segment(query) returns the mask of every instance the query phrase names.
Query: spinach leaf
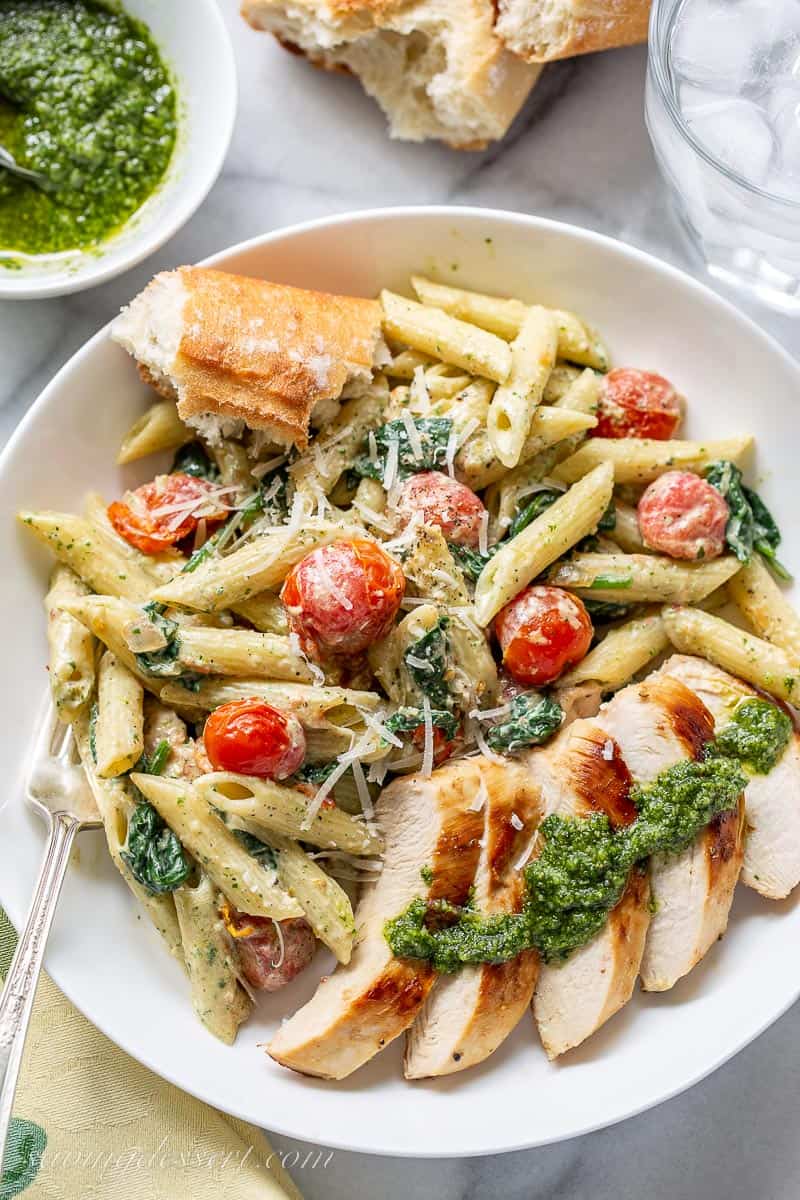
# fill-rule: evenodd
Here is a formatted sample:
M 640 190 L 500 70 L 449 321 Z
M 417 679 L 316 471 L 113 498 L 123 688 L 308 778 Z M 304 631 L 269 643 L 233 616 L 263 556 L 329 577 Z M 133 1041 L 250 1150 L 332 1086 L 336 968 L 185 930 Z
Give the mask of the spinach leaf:
M 631 574 L 626 575 L 598 574 L 592 581 L 589 589 L 624 590 L 632 587 L 633 582 L 633 578 Z
M 613 496 L 606 509 L 598 522 L 597 529 L 600 532 L 614 531 L 617 521 L 615 504 Z
M 559 704 L 551 697 L 521 694 L 512 701 L 510 714 L 506 720 L 493 726 L 487 733 L 486 740 L 490 748 L 496 751 L 511 753 L 529 746 L 541 744 L 549 739 L 561 726 L 564 714 Z
M 785 580 L 791 579 L 791 575 L 776 557 L 776 550 L 781 541 L 781 535 L 773 516 L 756 492 L 742 484 L 742 471 L 730 460 L 720 460 L 707 467 L 705 478 L 725 499 L 729 508 L 729 517 L 726 529 L 726 543 L 740 562 L 749 563 L 755 550 L 763 556 L 776 575 Z
M 406 706 L 399 709 L 384 721 L 386 729 L 395 734 L 411 732 L 424 725 L 425 719 L 424 710 L 420 707 Z M 442 730 L 448 741 L 455 739 L 458 723 L 456 716 L 448 710 L 431 708 L 431 715 L 432 725 Z
M 603 602 L 584 598 L 583 604 L 595 624 L 620 620 L 629 614 L 634 606 Z
M 248 852 L 266 867 L 276 869 L 277 865 L 276 855 L 272 847 L 266 844 L 245 830 L 233 829 L 233 833 L 236 838 Z
M 162 739 L 155 748 L 151 756 L 143 753 L 133 768 L 135 772 L 152 775 L 162 775 L 170 750 L 170 745 L 166 739 Z
M 529 503 L 517 512 L 509 527 L 507 536 L 510 540 L 515 537 L 521 532 L 558 499 L 563 493 L 556 489 L 538 491 Z
M 173 677 L 180 674 L 180 666 L 177 661 L 180 648 L 179 627 L 177 623 L 163 615 L 166 606 L 152 601 L 143 606 L 143 610 L 152 624 L 156 626 L 166 639 L 166 645 L 160 650 L 136 653 L 135 657 L 140 670 L 148 675 Z
M 325 763 L 305 763 L 295 772 L 294 779 L 301 782 L 316 784 L 321 784 L 332 772 L 338 764 L 335 760 Z
M 398 479 L 403 480 L 415 473 L 443 467 L 446 461 L 447 446 L 453 422 L 448 418 L 433 417 L 428 418 L 415 418 L 413 422 L 419 434 L 422 448 L 421 457 L 415 457 L 409 438 L 405 422 L 401 419 L 396 419 L 378 428 L 374 433 L 378 452 L 375 463 L 366 455 L 360 455 L 353 464 L 352 470 L 356 476 L 384 480 L 389 446 L 396 442 L 398 449 Z
M 484 555 L 472 548 L 454 543 L 448 543 L 448 547 L 454 560 L 466 578 L 474 582 L 478 579 L 483 569 L 500 547 L 500 542 L 488 548 L 488 553 Z
M 200 442 L 194 441 L 182 447 L 176 452 L 171 469 L 171 473 L 179 473 L 216 482 L 219 477 L 219 471 L 208 455 Z
M 448 648 L 446 631 L 450 623 L 448 617 L 440 617 L 435 626 L 405 650 L 403 657 L 406 667 L 413 682 L 430 701 L 432 708 L 450 710 L 453 706 L 453 701 L 445 677 L 448 664 Z
M 178 838 L 166 824 L 153 806 L 146 801 L 140 801 L 134 810 L 129 820 L 126 844 L 121 852 L 121 856 L 136 880 L 152 894 L 159 894 L 173 891 L 185 881 L 190 872 L 190 864 Z

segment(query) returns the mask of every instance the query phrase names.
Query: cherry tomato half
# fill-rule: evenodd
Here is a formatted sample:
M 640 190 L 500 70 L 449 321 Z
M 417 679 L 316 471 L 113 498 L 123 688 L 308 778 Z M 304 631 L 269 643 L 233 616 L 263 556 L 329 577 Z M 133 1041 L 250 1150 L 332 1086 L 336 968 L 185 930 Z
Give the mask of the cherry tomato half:
M 108 509 L 108 517 L 116 531 L 131 544 L 146 554 L 158 554 L 194 532 L 201 518 L 211 522 L 223 520 L 226 513 L 214 504 L 214 485 L 201 478 L 177 473 L 161 476 L 129 493 L 122 500 L 113 502 Z
M 444 731 L 439 726 L 433 726 L 433 765 L 438 766 L 447 760 L 454 752 L 457 741 L 448 739 Z M 412 731 L 411 738 L 413 744 L 417 750 L 423 751 L 425 743 L 425 727 L 422 723 Z
M 214 769 L 280 780 L 292 775 L 303 762 L 306 750 L 306 741 L 302 725 L 293 714 L 285 713 L 257 699 L 234 701 L 220 706 L 211 713 L 205 725 L 203 737 L 206 752 Z
M 293 567 L 286 578 L 281 593 L 293 629 L 309 647 L 318 647 L 332 653 L 358 653 L 389 631 L 405 591 L 405 578 L 399 565 L 377 544 L 363 538 L 335 541 L 314 550 Z
M 591 642 L 593 631 L 592 623 L 581 600 L 560 588 L 535 584 L 525 589 L 498 613 L 493 624 L 502 652 L 504 666 L 515 680 L 529 686 L 539 687 L 551 683 L 586 655 Z
M 486 519 L 486 509 L 477 495 L 464 484 L 439 471 L 426 471 L 412 475 L 401 487 L 396 504 L 397 512 L 405 524 L 417 513 L 421 513 L 424 523 L 439 527 L 447 541 L 475 548 L 479 546 L 481 523 Z
M 657 374 L 633 368 L 619 368 L 611 371 L 604 377 L 598 413 L 598 424 L 591 432 L 591 436 L 607 438 L 633 437 L 666 440 L 673 436 L 681 420 L 682 413 L 680 399 L 673 385 L 665 378 Z
M 722 495 L 707 481 L 689 471 L 669 471 L 657 478 L 646 488 L 639 501 L 637 512 L 641 534 L 646 546 L 675 558 L 691 560 L 717 558 L 723 551 L 730 508 Z

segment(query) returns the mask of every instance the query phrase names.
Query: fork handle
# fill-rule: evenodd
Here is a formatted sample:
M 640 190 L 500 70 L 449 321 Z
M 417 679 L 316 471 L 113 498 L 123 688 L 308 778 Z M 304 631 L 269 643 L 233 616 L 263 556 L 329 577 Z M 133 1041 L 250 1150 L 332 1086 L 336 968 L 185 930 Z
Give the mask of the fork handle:
M 0 999 L 0 1174 L 1 1178 L 8 1129 L 25 1040 L 46 944 L 79 822 L 68 814 L 57 813 L 52 816 L 48 843 L 25 927 L 20 935 Z

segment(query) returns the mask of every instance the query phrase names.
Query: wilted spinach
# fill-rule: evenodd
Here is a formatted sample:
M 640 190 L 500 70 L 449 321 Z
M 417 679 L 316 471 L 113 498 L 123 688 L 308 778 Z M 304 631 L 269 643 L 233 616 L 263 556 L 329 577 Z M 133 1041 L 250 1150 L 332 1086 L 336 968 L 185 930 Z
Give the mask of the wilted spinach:
M 510 712 L 507 719 L 488 730 L 486 740 L 492 750 L 507 753 L 512 753 L 532 745 L 539 745 L 548 740 L 561 726 L 564 714 L 559 704 L 550 697 L 523 694 L 512 699 Z
M 245 830 L 235 829 L 231 831 L 237 839 L 248 852 L 266 867 L 275 869 L 277 865 L 276 855 L 273 848 Z
M 220 476 L 217 466 L 213 463 L 200 442 L 194 441 L 182 447 L 176 452 L 171 469 L 171 473 L 179 473 L 216 482 Z
M 380 427 L 374 432 L 377 454 L 374 463 L 367 454 L 360 455 L 353 464 L 352 471 L 356 476 L 375 479 L 381 481 L 385 478 L 388 452 L 394 442 L 398 448 L 398 479 L 403 480 L 416 473 L 445 466 L 448 443 L 453 423 L 449 418 L 436 417 L 424 418 L 417 417 L 413 422 L 418 432 L 422 449 L 420 457 L 416 457 L 410 442 L 405 422 L 401 419 L 396 419 Z
M 422 708 L 414 706 L 404 706 L 388 717 L 384 723 L 386 728 L 391 732 L 396 734 L 412 732 L 425 724 L 425 714 Z M 430 713 L 432 726 L 441 729 L 448 742 L 455 738 L 458 726 L 457 718 L 453 713 L 445 709 L 437 709 L 431 708 Z
M 474 548 L 453 543 L 448 543 L 449 550 L 454 560 L 466 578 L 474 582 L 478 579 L 483 569 L 500 547 L 500 542 L 488 548 L 488 552 L 484 554 Z
M 453 699 L 445 677 L 448 664 L 448 646 L 446 632 L 449 625 L 449 618 L 442 616 L 431 629 L 404 651 L 403 659 L 412 681 L 429 700 L 432 708 L 448 710 L 453 707 Z
M 166 645 L 159 650 L 136 653 L 135 657 L 140 670 L 146 674 L 158 676 L 175 676 L 181 673 L 177 660 L 180 648 L 179 625 L 174 621 L 164 616 L 165 606 L 152 600 L 143 606 L 143 611 L 148 619 L 162 634 L 166 640 Z
M 170 745 L 166 739 L 162 739 L 157 745 L 150 756 L 143 753 L 132 769 L 136 772 L 151 775 L 160 775 L 163 771 L 170 752 Z
M 791 575 L 775 555 L 781 540 L 781 535 L 773 516 L 757 493 L 743 484 L 741 470 L 730 460 L 720 460 L 708 466 L 704 477 L 725 499 L 729 508 L 729 516 L 726 528 L 726 542 L 737 559 L 745 564 L 750 562 L 754 551 L 761 554 L 778 577 L 784 580 L 791 580 Z
M 173 891 L 185 881 L 190 872 L 190 863 L 178 838 L 166 824 L 153 806 L 144 800 L 137 804 L 129 820 L 126 844 L 121 851 L 121 856 L 136 880 L 152 894 L 159 894 Z
M 611 602 L 603 602 L 584 598 L 583 604 L 594 623 L 600 624 L 623 619 L 631 612 L 634 606 L 618 604 Z
M 563 493 L 557 489 L 539 490 L 525 506 L 518 510 L 509 527 L 507 537 L 510 539 L 515 537 L 520 533 L 557 500 Z

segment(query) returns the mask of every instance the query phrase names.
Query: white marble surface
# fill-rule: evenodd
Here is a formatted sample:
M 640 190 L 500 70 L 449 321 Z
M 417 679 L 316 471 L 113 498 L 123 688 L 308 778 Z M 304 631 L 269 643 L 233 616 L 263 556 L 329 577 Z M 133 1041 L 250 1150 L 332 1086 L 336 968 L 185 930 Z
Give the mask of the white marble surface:
M 387 140 L 381 115 L 350 78 L 319 74 L 240 23 L 231 0 L 224 0 L 240 68 L 240 111 L 232 148 L 222 176 L 198 214 L 162 251 L 113 283 L 63 300 L 0 302 L 0 444 L 57 368 L 159 269 L 200 258 L 227 245 L 288 223 L 354 209 L 403 203 L 477 204 L 542 214 L 597 229 L 647 249 L 690 270 L 696 269 L 680 239 L 652 156 L 642 117 L 645 52 L 638 48 L 551 67 L 505 142 L 480 155 L 457 154 L 437 146 L 394 145 Z M 796 1200 L 800 1170 L 797 1099 L 800 1082 L 800 1008 L 796 1008 L 751 1047 L 691 1092 L 613 1129 L 553 1147 L 491 1159 L 423 1162 L 379 1159 L 337 1152 L 326 1166 L 295 1168 L 295 1177 L 309 1199 L 348 1200 L 355 1195 L 393 1200 L 412 1196 L 451 1200 L 482 1197 L 614 1200 L 630 1196 L 666 1200 Z M 800 355 L 800 323 L 751 307 L 747 310 L 795 353 Z M 283 1137 L 274 1139 L 291 1166 L 308 1149 Z M 530 1105 L 547 1104 L 546 1096 L 531 1095 Z

